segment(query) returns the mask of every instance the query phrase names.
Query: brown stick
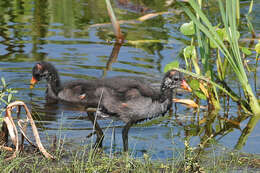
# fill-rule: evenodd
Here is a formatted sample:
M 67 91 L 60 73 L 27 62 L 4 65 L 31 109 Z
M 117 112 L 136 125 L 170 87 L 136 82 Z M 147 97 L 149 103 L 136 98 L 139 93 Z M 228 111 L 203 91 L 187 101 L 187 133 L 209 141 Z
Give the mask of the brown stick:
M 22 124 L 20 124 L 25 122 L 22 120 L 20 120 L 17 122 L 19 127 L 20 127 L 20 132 L 21 130 L 22 135 L 27 141 L 28 142 L 33 146 L 37 148 L 38 147 L 34 144 L 33 143 L 26 135 L 26 129 L 22 127 Z M 27 120 L 26 123 L 28 122 Z
M 6 114 L 4 118 L 4 120 L 7 126 L 12 141 L 15 146 L 15 150 L 12 156 L 8 158 L 4 159 L 7 161 L 12 159 L 16 157 L 17 152 L 19 151 L 19 147 L 18 132 L 14 122 L 11 115 L 11 111 L 12 107 L 9 107 L 9 104 L 8 107 L 6 109 Z
M 13 148 L 5 146 L 0 146 L 0 149 L 3 149 L 9 151 L 13 151 Z
M 11 137 L 13 143 L 16 147 L 15 151 L 12 156 L 6 159 L 7 160 L 14 159 L 12 158 L 16 157 L 16 153 L 18 152 L 19 148 L 18 134 L 17 129 L 12 118 L 11 114 L 11 110 L 16 106 L 18 106 L 18 110 L 20 111 L 20 106 L 23 106 L 26 112 L 27 117 L 27 121 L 31 121 L 30 122 L 37 145 L 39 149 L 47 159 L 48 158 L 54 159 L 54 156 L 53 156 L 46 151 L 41 142 L 38 131 L 35 124 L 30 112 L 28 108 L 24 102 L 20 101 L 16 101 L 9 104 L 6 109 L 6 114 L 4 118 L 4 120 L 7 125 L 9 133 Z M 21 130 L 24 137 L 29 140 L 26 136 L 23 130 Z

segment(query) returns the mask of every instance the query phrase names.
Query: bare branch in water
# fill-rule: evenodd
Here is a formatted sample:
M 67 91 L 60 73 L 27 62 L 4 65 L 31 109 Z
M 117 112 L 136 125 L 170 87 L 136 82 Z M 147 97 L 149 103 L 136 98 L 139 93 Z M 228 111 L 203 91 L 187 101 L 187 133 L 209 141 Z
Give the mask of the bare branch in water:
M 7 128 L 11 138 L 12 142 L 15 146 L 15 150 L 12 156 L 8 158 L 4 159 L 6 160 L 10 160 L 16 157 L 16 155 L 20 148 L 23 148 L 23 140 L 24 138 L 33 146 L 38 148 L 46 158 L 54 159 L 54 156 L 53 156 L 46 151 L 42 144 L 40 139 L 39 134 L 34 121 L 28 108 L 24 102 L 20 101 L 16 101 L 9 104 L 6 109 L 6 113 L 4 119 L 4 123 L 6 123 Z M 18 122 L 19 127 L 21 132 L 22 138 L 22 142 L 19 149 L 18 131 L 11 115 L 12 110 L 15 108 L 16 107 L 18 108 L 18 112 L 20 112 L 21 107 L 25 107 L 23 108 L 25 109 L 27 118 L 26 121 L 19 120 Z M 25 121 L 25 123 L 30 122 L 35 139 L 37 146 L 31 142 L 27 136 L 26 135 L 26 130 L 25 130 L 27 126 L 22 126 L 21 122 L 22 123 L 24 123 Z M 0 146 L 1 149 L 4 149 L 9 151 L 13 151 L 13 149 L 4 146 Z M 18 118 L 19 119 L 19 115 Z

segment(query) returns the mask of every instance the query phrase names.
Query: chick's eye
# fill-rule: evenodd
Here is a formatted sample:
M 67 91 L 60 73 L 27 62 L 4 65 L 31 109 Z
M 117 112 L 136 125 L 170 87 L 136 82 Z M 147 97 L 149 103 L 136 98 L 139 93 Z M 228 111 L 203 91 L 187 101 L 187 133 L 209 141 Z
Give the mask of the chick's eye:
M 178 77 L 174 77 L 173 80 L 175 81 L 179 81 L 179 78 Z

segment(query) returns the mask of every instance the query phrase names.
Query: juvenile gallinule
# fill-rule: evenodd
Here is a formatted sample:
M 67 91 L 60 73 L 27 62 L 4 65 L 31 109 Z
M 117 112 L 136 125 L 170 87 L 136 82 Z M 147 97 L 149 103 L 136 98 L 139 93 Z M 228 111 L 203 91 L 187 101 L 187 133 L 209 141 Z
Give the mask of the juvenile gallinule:
M 31 84 L 32 86 L 37 82 L 45 78 L 47 82 L 47 88 L 46 95 L 51 98 L 68 102 L 83 104 L 87 107 L 98 107 L 96 114 L 97 116 L 106 117 L 116 117 L 126 123 L 123 129 L 122 134 L 124 151 L 128 151 L 128 132 L 132 125 L 143 120 L 153 118 L 164 114 L 172 107 L 173 91 L 178 88 L 190 89 L 185 81 L 183 76 L 180 72 L 173 70 L 168 71 L 162 80 L 160 90 L 155 90 L 148 84 L 144 83 L 142 79 L 135 78 L 119 77 L 91 80 L 76 80 L 61 84 L 57 70 L 53 65 L 47 62 L 40 62 L 33 67 Z M 99 146 L 102 146 L 103 132 L 97 123 L 96 130 L 101 131 L 97 134 L 99 140 Z M 91 117 L 92 121 L 94 121 L 92 115 Z

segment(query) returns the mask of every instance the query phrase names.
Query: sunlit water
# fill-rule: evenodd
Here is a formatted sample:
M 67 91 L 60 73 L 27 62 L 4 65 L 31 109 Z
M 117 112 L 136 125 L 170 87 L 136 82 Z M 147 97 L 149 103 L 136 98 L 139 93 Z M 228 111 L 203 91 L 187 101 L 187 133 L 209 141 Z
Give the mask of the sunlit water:
M 56 136 L 63 139 L 68 143 L 82 144 L 91 144 L 95 139 L 85 137 L 92 132 L 92 124 L 87 118 L 86 113 L 70 106 L 58 105 L 46 106 L 44 97 L 46 82 L 41 82 L 32 90 L 28 89 L 31 76 L 31 69 L 36 62 L 42 60 L 52 62 L 59 71 L 62 81 L 77 79 L 83 79 L 100 78 L 104 76 L 137 76 L 151 80 L 158 85 L 163 75 L 163 69 L 165 65 L 173 60 L 177 60 L 183 64 L 184 60 L 178 57 L 182 49 L 188 42 L 189 38 L 182 35 L 178 30 L 179 26 L 189 20 L 182 14 L 176 14 L 173 8 L 165 8 L 165 1 L 157 2 L 151 1 L 144 5 L 132 4 L 125 6 L 115 1 L 116 14 L 120 20 L 132 20 L 151 12 L 172 11 L 172 13 L 159 16 L 141 23 L 135 22 L 130 24 L 126 22 L 120 26 L 126 35 L 126 41 L 120 50 L 117 60 L 111 64 L 109 71 L 107 67 L 108 61 L 114 45 L 114 39 L 112 29 L 109 25 L 101 25 L 97 27 L 91 27 L 95 24 L 108 23 L 109 19 L 104 2 L 100 0 L 94 1 L 83 0 L 75 2 L 71 0 L 65 1 L 15 1 L 1 0 L 0 5 L 0 76 L 5 78 L 12 88 L 17 89 L 16 99 L 25 101 L 32 110 L 45 145 L 49 146 L 49 140 L 46 140 L 46 136 L 51 137 Z M 190 120 L 196 119 L 192 109 L 188 109 L 181 105 L 177 105 L 176 115 L 164 118 L 148 125 L 131 127 L 129 134 L 129 147 L 135 156 L 140 156 L 145 152 L 150 153 L 154 159 L 162 159 L 171 158 L 183 149 L 185 136 L 193 136 L 190 143 L 195 146 L 201 141 L 198 135 L 199 128 L 198 124 Z M 108 153 L 111 148 L 112 133 L 114 128 L 115 138 L 113 142 L 113 151 L 122 150 L 121 130 L 124 123 L 107 119 L 98 121 L 104 129 L 105 134 L 104 147 Z M 232 149 L 241 134 L 241 130 L 235 128 L 232 132 L 216 137 L 216 145 Z M 259 137 L 260 128 L 258 124 L 249 138 L 242 151 L 253 153 L 259 153 L 258 146 L 260 142 Z M 260 3 L 254 4 L 253 23 L 256 33 L 260 33 L 259 13 Z M 128 41 L 139 41 L 142 40 L 157 40 L 162 41 L 133 45 Z M 230 116 L 237 116 L 237 106 L 233 103 L 229 112 Z M 247 13 L 248 2 L 245 2 L 241 12 Z M 245 31 L 241 38 L 246 38 L 251 35 Z M 246 125 L 247 121 L 243 121 L 240 125 L 242 130 Z M 231 86 L 237 86 L 236 82 L 231 84 Z M 205 124 L 199 126 L 204 129 Z M 202 110 L 201 117 L 205 114 Z

